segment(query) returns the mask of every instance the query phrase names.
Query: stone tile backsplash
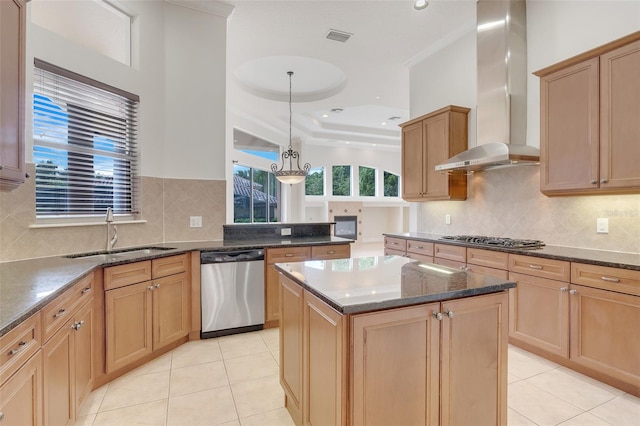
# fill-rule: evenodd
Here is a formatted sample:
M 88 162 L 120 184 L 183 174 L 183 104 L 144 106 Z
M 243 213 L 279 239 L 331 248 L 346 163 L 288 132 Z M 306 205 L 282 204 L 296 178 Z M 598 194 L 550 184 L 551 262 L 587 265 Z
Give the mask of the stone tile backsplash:
M 222 239 L 222 226 L 225 222 L 225 209 L 226 181 L 214 180 L 178 179 L 147 177 L 142 176 L 141 181 L 141 217 L 146 223 L 124 224 L 117 224 L 119 240 L 116 247 L 127 247 L 174 241 L 211 240 Z M 4 261 L 99 250 L 105 249 L 106 229 L 104 225 L 64 227 L 30 228 L 36 222 L 35 211 L 35 182 L 32 178 L 12 192 L 0 192 L 0 261 Z M 189 228 L 189 216 L 202 216 L 203 228 Z M 35 168 L 33 164 L 28 164 L 28 171 L 31 176 L 35 176 Z

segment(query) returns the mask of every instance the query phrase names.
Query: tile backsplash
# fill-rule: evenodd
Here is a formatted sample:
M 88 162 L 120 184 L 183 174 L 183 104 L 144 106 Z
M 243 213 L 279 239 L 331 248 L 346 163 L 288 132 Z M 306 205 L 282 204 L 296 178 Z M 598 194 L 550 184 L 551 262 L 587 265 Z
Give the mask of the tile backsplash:
M 117 224 L 119 241 L 116 248 L 143 245 L 162 242 L 209 240 L 222 239 L 222 226 L 225 222 L 226 182 L 218 180 L 176 179 L 148 177 L 142 176 L 141 181 L 141 217 L 146 223 Z M 36 223 L 35 210 L 35 180 L 32 178 L 12 192 L 0 192 L 0 261 L 13 260 L 99 250 L 105 249 L 106 229 L 105 225 L 35 228 L 28 227 Z M 189 228 L 189 216 L 201 216 L 203 226 L 199 228 Z M 30 176 L 35 176 L 35 168 L 33 164 L 27 164 Z
M 467 201 L 427 202 L 418 204 L 417 221 L 417 231 L 443 235 L 474 234 L 541 240 L 550 245 L 555 245 L 612 251 L 640 253 L 640 195 L 611 195 L 548 197 L 539 192 L 539 166 L 507 168 L 476 173 L 469 178 L 469 192 Z M 609 218 L 609 234 L 596 233 L 596 218 Z M 444 224 L 446 214 L 451 215 L 451 225 Z

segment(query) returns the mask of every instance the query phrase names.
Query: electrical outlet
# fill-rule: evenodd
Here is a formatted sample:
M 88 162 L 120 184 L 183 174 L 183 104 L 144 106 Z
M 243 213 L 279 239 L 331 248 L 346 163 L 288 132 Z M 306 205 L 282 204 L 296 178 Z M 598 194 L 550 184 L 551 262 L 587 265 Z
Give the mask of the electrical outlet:
M 291 228 L 281 228 L 281 236 L 290 236 L 291 234 Z
M 596 232 L 600 234 L 608 234 L 609 228 L 608 218 L 597 218 L 597 221 Z
M 446 214 L 445 217 L 445 224 L 450 225 L 451 223 L 451 216 L 450 214 Z
M 201 228 L 202 226 L 202 216 L 190 216 L 190 227 L 193 228 Z

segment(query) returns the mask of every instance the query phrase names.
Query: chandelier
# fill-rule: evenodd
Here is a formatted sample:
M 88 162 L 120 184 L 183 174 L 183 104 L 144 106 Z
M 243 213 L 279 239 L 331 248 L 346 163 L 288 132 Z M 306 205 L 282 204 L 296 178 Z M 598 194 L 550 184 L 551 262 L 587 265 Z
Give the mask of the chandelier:
M 277 180 L 283 183 L 292 185 L 300 183 L 304 181 L 311 167 L 309 163 L 305 163 L 301 169 L 300 164 L 300 156 L 298 151 L 294 151 L 292 147 L 292 88 L 291 83 L 293 71 L 288 71 L 289 81 L 289 145 L 287 151 L 282 152 L 282 165 L 278 170 L 278 166 L 275 162 L 270 166 Z M 288 170 L 284 169 L 286 161 L 288 164 Z M 294 160 L 295 160 L 297 169 L 294 169 Z

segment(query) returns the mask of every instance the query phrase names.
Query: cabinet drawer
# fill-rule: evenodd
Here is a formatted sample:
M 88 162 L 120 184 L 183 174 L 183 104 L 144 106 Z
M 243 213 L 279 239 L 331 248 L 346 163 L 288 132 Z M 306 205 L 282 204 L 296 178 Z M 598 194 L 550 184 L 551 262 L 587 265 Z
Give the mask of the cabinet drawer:
M 466 270 L 470 272 L 483 275 L 496 277 L 502 279 L 507 280 L 509 272 L 506 270 L 493 268 L 482 266 L 467 263 Z
M 623 293 L 640 296 L 640 271 L 629 270 L 595 265 L 576 263 L 571 263 L 571 282 L 591 287 Z
M 177 274 L 186 271 L 189 264 L 189 258 L 187 253 L 184 254 L 161 258 L 152 260 L 152 277 L 157 278 Z
M 387 256 L 393 255 L 400 256 L 406 256 L 406 252 L 405 251 L 397 250 L 390 248 L 384 248 L 384 255 Z
M 434 243 L 431 243 L 413 240 L 406 240 L 406 249 L 407 253 L 415 254 L 425 256 L 434 256 Z
M 568 282 L 570 279 L 570 262 L 536 257 L 532 256 L 517 255 L 509 254 L 509 271 L 540 277 Z
M 446 259 L 463 263 L 466 263 L 467 258 L 466 255 L 466 248 L 464 247 L 450 245 L 444 244 L 434 244 L 434 257 L 439 258 Z
M 78 308 L 88 301 L 93 298 L 94 290 L 93 274 L 90 274 L 61 295 L 56 298 L 42 309 L 43 342 L 46 342 L 56 331 L 60 329 L 65 322 L 73 315 Z
M 508 254 L 496 251 L 472 248 L 467 248 L 467 263 L 470 264 L 488 267 L 497 269 L 508 270 L 509 265 L 508 258 Z
M 424 262 L 431 263 L 435 262 L 433 256 L 428 256 L 420 254 L 413 253 L 411 252 L 407 252 L 406 257 L 410 258 L 410 259 L 419 261 Z
M 151 279 L 151 260 L 104 268 L 104 289 L 107 290 L 121 287 L 149 280 Z
M 406 251 L 407 244 L 407 240 L 405 239 L 400 238 L 388 237 L 385 236 L 384 240 L 384 244 L 385 248 L 389 248 L 394 250 L 405 251 Z
M 440 265 L 446 266 L 450 268 L 456 269 L 465 270 L 465 263 L 453 260 L 435 257 L 433 263 Z
M 293 262 L 304 261 L 309 260 L 311 251 L 309 247 L 288 247 L 284 248 L 279 248 L 267 249 L 266 254 L 266 259 L 268 264 L 288 262 Z
M 0 386 L 8 379 L 35 353 L 41 348 L 41 326 L 40 311 L 29 318 L 0 338 Z
M 324 260 L 331 259 L 350 258 L 350 244 L 342 244 L 338 245 L 311 246 L 311 258 L 315 260 Z

